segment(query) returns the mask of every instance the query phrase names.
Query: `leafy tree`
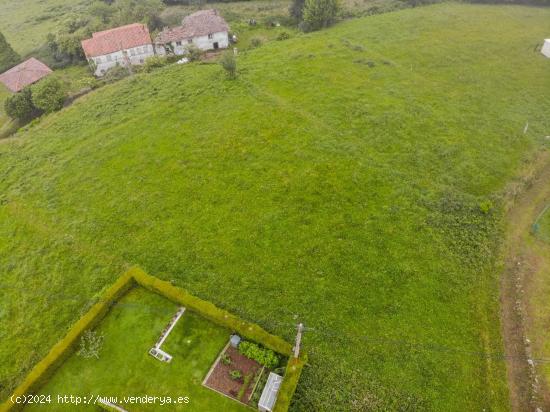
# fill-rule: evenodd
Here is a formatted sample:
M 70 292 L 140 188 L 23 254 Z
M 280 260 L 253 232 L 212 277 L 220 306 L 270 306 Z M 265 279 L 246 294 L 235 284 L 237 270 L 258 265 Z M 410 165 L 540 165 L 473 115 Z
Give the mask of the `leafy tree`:
M 83 15 L 74 13 L 69 15 L 65 17 L 61 24 L 65 31 L 69 33 L 73 33 L 80 29 L 84 27 L 90 22 L 89 18 L 88 18 Z
M 303 10 L 303 28 L 308 31 L 318 30 L 332 25 L 335 21 L 340 8 L 338 0 L 305 0 L 305 4 Z
M 88 10 L 89 14 L 97 19 L 104 24 L 108 23 L 112 17 L 114 12 L 114 8 L 110 6 L 110 4 L 103 1 L 96 1 L 91 4 Z
M 64 86 L 60 80 L 54 77 L 47 77 L 32 86 L 32 102 L 36 107 L 46 113 L 50 113 L 61 109 L 65 101 L 67 94 Z
M 16 65 L 20 60 L 19 55 L 15 52 L 7 41 L 2 33 L 0 31 L 0 73 Z
M 12 118 L 24 122 L 30 120 L 39 114 L 39 110 L 34 106 L 32 99 L 32 93 L 30 88 L 25 88 L 19 92 L 12 95 L 6 99 L 5 104 L 5 110 L 8 115 Z
M 290 16 L 294 18 L 297 22 L 301 22 L 303 17 L 303 9 L 305 4 L 305 0 L 293 0 L 290 6 L 289 7 L 289 12 Z
M 161 0 L 117 0 L 111 4 L 115 11 L 111 23 L 118 25 L 122 25 L 132 23 L 139 21 L 147 24 L 150 30 L 161 28 L 162 23 L 159 17 L 159 13 L 165 7 Z
M 237 76 L 237 66 L 236 59 L 233 52 L 229 51 L 226 51 L 222 56 L 220 63 L 226 72 L 227 76 L 231 79 L 235 79 Z
M 64 33 L 58 35 L 56 40 L 57 46 L 57 53 L 68 58 L 73 62 L 84 60 L 84 56 L 81 44 L 81 40 L 87 36 L 83 33 Z

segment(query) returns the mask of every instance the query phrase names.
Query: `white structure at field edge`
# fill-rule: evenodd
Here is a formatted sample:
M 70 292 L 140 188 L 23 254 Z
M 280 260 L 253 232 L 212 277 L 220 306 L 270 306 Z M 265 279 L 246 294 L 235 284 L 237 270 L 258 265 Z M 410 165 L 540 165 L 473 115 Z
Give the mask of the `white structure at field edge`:
M 155 54 L 148 28 L 145 24 L 135 23 L 115 28 L 93 33 L 92 38 L 84 40 L 81 43 L 86 57 L 96 76 L 103 76 L 109 69 L 118 65 L 123 66 L 136 65 L 143 64 L 147 58 Z
M 550 58 L 550 39 L 545 39 L 541 50 L 541 53 L 547 57 Z
M 203 51 L 227 48 L 229 45 L 229 27 L 226 21 L 219 14 L 217 10 L 209 9 L 211 10 L 201 10 L 183 18 L 181 26 L 170 28 L 166 28 L 155 37 L 155 49 L 157 54 L 162 55 L 169 54 L 182 55 L 186 53 L 186 48 L 192 45 Z

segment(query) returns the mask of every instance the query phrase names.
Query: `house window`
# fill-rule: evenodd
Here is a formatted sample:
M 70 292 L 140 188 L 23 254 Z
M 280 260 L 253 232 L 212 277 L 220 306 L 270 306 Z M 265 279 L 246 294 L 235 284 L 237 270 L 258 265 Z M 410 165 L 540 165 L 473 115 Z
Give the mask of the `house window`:
M 135 56 L 136 53 L 134 49 L 131 49 L 130 52 L 131 56 Z
M 95 64 L 100 64 L 101 62 L 101 57 L 97 57 L 95 61 L 97 63 Z
M 192 44 L 193 42 L 193 40 L 192 39 L 188 39 L 187 43 L 188 41 L 188 44 Z
M 107 62 L 111 62 L 112 61 L 112 57 L 110 54 L 106 56 L 106 58 Z
M 181 46 L 182 44 L 182 42 L 181 41 L 177 41 L 176 44 L 177 46 Z
M 208 34 L 208 39 L 213 39 L 213 34 Z

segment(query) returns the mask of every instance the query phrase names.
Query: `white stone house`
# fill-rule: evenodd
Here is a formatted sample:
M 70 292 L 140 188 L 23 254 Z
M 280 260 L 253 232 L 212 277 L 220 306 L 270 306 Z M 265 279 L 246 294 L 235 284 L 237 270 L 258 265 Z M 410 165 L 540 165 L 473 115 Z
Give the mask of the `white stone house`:
M 213 50 L 227 48 L 229 45 L 229 27 L 226 21 L 219 14 L 217 10 L 209 9 L 211 10 L 202 10 L 185 17 L 182 21 L 182 25 L 174 28 L 166 28 L 155 37 L 155 50 L 158 55 L 172 54 L 179 55 L 185 54 L 187 46 L 194 45 L 201 50 Z
M 96 76 L 103 76 L 109 69 L 118 65 L 122 66 L 137 65 L 143 64 L 147 58 L 153 56 L 155 52 L 147 26 L 143 24 L 136 23 L 119 27 L 99 32 L 93 33 L 92 38 L 84 40 L 81 43 L 86 57 Z

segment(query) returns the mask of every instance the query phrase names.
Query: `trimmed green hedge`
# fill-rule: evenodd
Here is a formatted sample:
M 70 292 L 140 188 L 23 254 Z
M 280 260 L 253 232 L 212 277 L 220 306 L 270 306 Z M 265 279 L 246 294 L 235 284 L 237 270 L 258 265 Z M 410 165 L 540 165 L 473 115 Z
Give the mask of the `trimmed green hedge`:
M 12 396 L 15 397 L 33 393 L 44 384 L 53 373 L 73 351 L 75 346 L 83 332 L 97 325 L 109 310 L 111 306 L 135 284 L 131 270 L 122 276 L 109 288 L 105 292 L 98 303 L 97 303 L 82 317 L 71 327 L 65 337 L 58 342 L 50 351 L 31 371 L 20 385 L 14 391 Z M 14 411 L 22 409 L 25 405 L 14 403 L 9 398 L 0 408 L 1 411 Z
M 134 278 L 138 284 L 194 311 L 213 322 L 233 330 L 242 336 L 246 338 L 260 343 L 266 347 L 284 355 L 290 356 L 292 352 L 292 346 L 281 338 L 271 334 L 259 326 L 255 324 L 245 321 L 230 313 L 217 307 L 213 304 L 192 295 L 183 289 L 173 286 L 170 283 L 149 275 L 139 269 L 133 268 L 133 274 Z
M 304 366 L 307 361 L 307 355 L 303 354 L 298 358 L 291 357 L 288 362 L 283 380 L 281 384 L 273 412 L 285 412 L 289 409 L 292 398 L 296 390 L 301 373 Z
M 192 295 L 183 289 L 174 286 L 169 283 L 147 274 L 139 268 L 134 267 L 121 276 L 102 296 L 100 301 L 93 306 L 87 313 L 72 326 L 66 336 L 53 347 L 45 358 L 36 365 L 22 383 L 14 390 L 13 397 L 34 393 L 52 375 L 55 370 L 67 357 L 71 355 L 78 340 L 85 330 L 91 329 L 99 323 L 117 300 L 136 284 L 161 295 L 193 311 L 215 323 L 235 331 L 245 338 L 257 342 L 270 349 L 286 356 L 290 357 L 275 407 L 275 412 L 286 412 L 296 388 L 306 358 L 303 354 L 299 360 L 292 357 L 292 346 L 281 338 L 271 334 L 256 324 L 245 321 L 213 304 Z M 22 409 L 24 405 L 12 403 L 9 399 L 0 407 L 0 411 L 13 411 Z
M 138 268 L 132 269 L 135 281 L 140 285 L 196 312 L 209 320 L 233 330 L 245 338 L 257 342 L 274 351 L 289 357 L 283 381 L 280 388 L 275 406 L 274 412 L 287 412 L 296 389 L 304 365 L 307 360 L 307 356 L 303 352 L 298 360 L 292 356 L 292 346 L 281 338 L 271 334 L 259 326 L 243 320 L 211 303 L 194 296 L 182 289 L 174 286 L 167 282 L 147 274 Z

